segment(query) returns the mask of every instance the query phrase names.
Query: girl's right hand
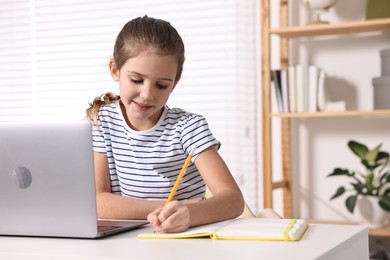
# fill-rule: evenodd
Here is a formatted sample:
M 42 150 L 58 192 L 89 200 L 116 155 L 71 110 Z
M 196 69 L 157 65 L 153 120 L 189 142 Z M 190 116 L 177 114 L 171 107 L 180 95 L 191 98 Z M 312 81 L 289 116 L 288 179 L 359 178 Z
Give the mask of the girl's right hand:
M 184 231 L 191 227 L 191 219 L 189 210 L 187 206 L 189 204 L 198 202 L 202 200 L 201 198 L 196 198 L 198 199 L 194 199 L 183 201 L 174 201 L 170 202 L 167 206 L 157 209 L 150 213 L 147 217 L 148 220 L 155 229 L 156 232 L 175 233 Z

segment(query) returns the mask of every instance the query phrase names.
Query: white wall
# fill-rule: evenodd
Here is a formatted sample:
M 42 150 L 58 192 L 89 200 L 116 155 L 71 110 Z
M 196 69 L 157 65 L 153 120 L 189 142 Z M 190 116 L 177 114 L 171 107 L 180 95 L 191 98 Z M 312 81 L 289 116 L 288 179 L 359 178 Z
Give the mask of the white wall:
M 311 219 L 334 220 L 358 220 L 358 214 L 353 215 L 348 212 L 344 206 L 345 196 L 332 201 L 328 200 L 339 186 L 348 184 L 348 179 L 341 177 L 326 177 L 336 167 L 340 167 L 358 170 L 363 170 L 357 157 L 351 153 L 347 145 L 348 140 L 354 139 L 366 144 L 371 148 L 379 143 L 383 143 L 383 149 L 390 151 L 390 118 L 360 118 L 292 119 L 292 158 L 294 181 L 294 215 Z M 292 63 L 301 63 L 314 64 L 325 70 L 328 76 L 325 87 L 329 88 L 332 100 L 347 100 L 347 110 L 373 110 L 373 88 L 371 82 L 372 78 L 380 75 L 380 61 L 379 50 L 390 47 L 390 33 L 366 33 L 356 35 L 307 38 L 293 40 L 291 45 Z M 323 16 L 333 23 L 347 21 L 364 20 L 366 0 L 339 0 L 329 13 Z M 306 9 L 302 8 L 297 1 L 289 1 L 294 3 L 292 10 L 298 18 L 291 21 L 294 25 L 303 25 L 310 17 Z M 276 202 L 275 208 L 281 208 L 280 202 Z M 273 63 L 277 65 L 277 56 Z M 274 156 L 278 157 L 277 152 Z

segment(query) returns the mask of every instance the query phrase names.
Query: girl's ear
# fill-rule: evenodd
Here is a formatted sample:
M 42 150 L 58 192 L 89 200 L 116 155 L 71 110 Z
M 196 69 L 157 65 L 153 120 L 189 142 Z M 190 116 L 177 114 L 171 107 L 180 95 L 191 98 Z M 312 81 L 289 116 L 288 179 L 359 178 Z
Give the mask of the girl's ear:
M 117 68 L 115 63 L 113 59 L 112 58 L 109 62 L 109 68 L 112 79 L 116 82 L 119 81 L 119 70 Z

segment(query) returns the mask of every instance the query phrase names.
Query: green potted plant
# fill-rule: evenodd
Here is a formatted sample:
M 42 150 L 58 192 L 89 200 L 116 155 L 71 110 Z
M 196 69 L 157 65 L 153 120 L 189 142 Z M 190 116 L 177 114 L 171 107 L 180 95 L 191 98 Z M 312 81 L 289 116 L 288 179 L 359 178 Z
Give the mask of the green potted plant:
M 365 145 L 352 140 L 348 142 L 348 146 L 352 152 L 360 158 L 361 162 L 365 169 L 365 172 L 359 172 L 351 170 L 339 168 L 335 168 L 332 173 L 329 174 L 328 177 L 337 176 L 344 176 L 349 178 L 350 182 L 348 187 L 340 186 L 330 200 L 332 200 L 347 192 L 352 193 L 346 198 L 345 205 L 349 212 L 353 213 L 358 200 L 359 196 L 368 197 L 375 197 L 376 201 L 385 212 L 390 213 L 390 182 L 389 159 L 389 153 L 381 150 L 382 143 L 371 150 Z

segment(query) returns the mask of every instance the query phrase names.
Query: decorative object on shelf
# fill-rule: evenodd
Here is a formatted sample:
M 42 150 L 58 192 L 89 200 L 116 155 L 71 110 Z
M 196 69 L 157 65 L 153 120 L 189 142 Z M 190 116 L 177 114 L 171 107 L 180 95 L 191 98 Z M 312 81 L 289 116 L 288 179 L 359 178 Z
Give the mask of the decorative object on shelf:
M 373 19 L 390 18 L 390 1 L 388 0 L 369 0 L 367 1 L 366 14 L 366 20 Z
M 386 109 L 390 109 L 390 101 L 389 103 L 390 97 L 390 76 L 382 76 L 380 77 L 374 78 L 372 79 L 372 83 L 374 87 L 374 108 L 375 110 Z
M 372 83 L 374 88 L 373 92 L 374 94 L 374 109 L 390 109 L 390 104 L 389 99 L 390 101 L 390 49 L 385 49 L 380 51 L 381 61 L 381 76 L 372 79 Z
M 315 20 L 308 23 L 311 24 L 317 24 L 330 23 L 327 21 L 321 20 L 320 15 L 328 11 L 330 7 L 331 7 L 338 1 L 336 0 L 300 0 L 301 4 L 305 7 L 311 11 L 313 11 L 315 15 Z
M 353 213 L 359 197 L 364 199 L 358 201 L 364 203 L 370 200 L 375 200 L 377 205 L 383 210 L 380 212 L 386 216 L 373 216 L 374 212 L 372 209 L 367 220 L 369 221 L 373 221 L 378 218 L 382 223 L 369 223 L 373 226 L 378 227 L 384 225 L 388 221 L 390 221 L 390 181 L 389 158 L 389 153 L 381 150 L 382 143 L 371 150 L 365 145 L 352 140 L 348 142 L 348 146 L 354 154 L 358 156 L 361 160 L 362 165 L 365 167 L 365 173 L 351 171 L 347 169 L 335 168 L 332 173 L 327 176 L 344 176 L 349 177 L 351 181 L 351 185 L 350 189 L 347 189 L 343 186 L 339 187 L 336 192 L 331 198 L 331 200 L 336 198 L 345 193 L 351 191 L 353 194 L 347 197 L 345 203 L 347 210 Z M 363 218 L 365 213 L 370 213 L 367 209 L 362 215 Z M 366 206 L 360 206 L 363 207 L 367 207 L 367 203 Z
M 318 111 L 326 112 L 345 111 L 346 111 L 346 101 L 331 101 L 329 95 L 330 97 L 329 92 L 325 86 L 325 82 L 326 74 L 324 70 L 320 70 L 319 72 L 319 76 L 317 94 L 317 105 Z
M 390 76 L 390 48 L 388 49 L 384 49 L 380 51 L 381 61 L 381 75 L 386 76 Z

